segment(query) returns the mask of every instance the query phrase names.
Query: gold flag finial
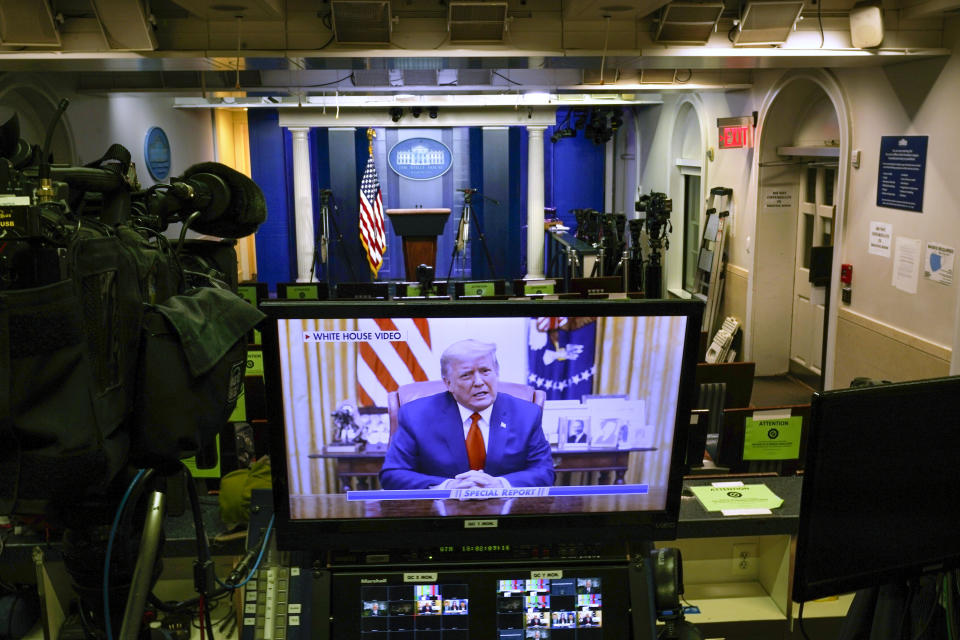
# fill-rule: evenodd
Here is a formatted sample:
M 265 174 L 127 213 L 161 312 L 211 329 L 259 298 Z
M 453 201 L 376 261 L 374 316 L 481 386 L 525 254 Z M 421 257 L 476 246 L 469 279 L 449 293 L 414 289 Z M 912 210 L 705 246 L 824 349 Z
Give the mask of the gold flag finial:
M 371 156 L 373 152 L 373 142 L 372 144 L 373 138 L 377 136 L 374 128 L 368 128 L 366 134 L 367 132 L 368 144 L 368 152 Z

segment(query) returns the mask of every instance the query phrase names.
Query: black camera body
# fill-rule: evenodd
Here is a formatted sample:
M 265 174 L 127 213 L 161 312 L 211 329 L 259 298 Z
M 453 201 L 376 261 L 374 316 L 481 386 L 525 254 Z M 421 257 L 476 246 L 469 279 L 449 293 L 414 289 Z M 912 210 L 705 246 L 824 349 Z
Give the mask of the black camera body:
M 126 464 L 169 472 L 180 467 L 179 460 L 209 445 L 230 414 L 241 389 L 246 357 L 246 334 L 264 315 L 236 295 L 237 261 L 233 240 L 209 241 L 183 239 L 189 226 L 226 238 L 251 234 L 265 217 L 263 194 L 252 181 L 222 164 L 204 163 L 191 167 L 183 177 L 141 191 L 128 150 L 115 144 L 96 162 L 83 167 L 52 164 L 47 150 L 56 118 L 50 126 L 43 152 L 20 140 L 18 117 L 8 109 L 0 109 L 0 400 L 0 514 L 35 514 L 79 504 L 88 497 L 105 493 Z M 184 231 L 176 243 L 161 234 L 171 222 L 182 222 Z M 63 100 L 55 118 L 67 108 Z

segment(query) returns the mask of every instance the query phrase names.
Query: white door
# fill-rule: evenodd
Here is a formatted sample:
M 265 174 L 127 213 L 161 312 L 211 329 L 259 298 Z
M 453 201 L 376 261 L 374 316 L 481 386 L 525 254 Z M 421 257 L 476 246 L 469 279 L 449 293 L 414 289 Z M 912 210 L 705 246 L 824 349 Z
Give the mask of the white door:
M 837 172 L 835 166 L 809 165 L 802 173 L 800 189 L 800 202 L 797 224 L 797 239 L 792 328 L 791 335 L 791 360 L 817 375 L 821 375 L 821 363 L 824 322 L 824 308 L 826 287 L 813 287 L 809 280 L 812 247 L 832 246 Z

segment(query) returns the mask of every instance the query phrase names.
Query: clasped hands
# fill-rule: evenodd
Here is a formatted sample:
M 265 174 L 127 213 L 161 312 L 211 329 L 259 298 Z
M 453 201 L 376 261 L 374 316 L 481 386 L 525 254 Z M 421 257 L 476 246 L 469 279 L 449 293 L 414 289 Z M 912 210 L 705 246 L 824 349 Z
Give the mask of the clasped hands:
M 445 488 L 452 489 L 487 488 L 506 488 L 510 486 L 508 482 L 502 478 L 492 476 L 481 470 L 471 470 L 457 475 L 453 478 L 448 480 Z

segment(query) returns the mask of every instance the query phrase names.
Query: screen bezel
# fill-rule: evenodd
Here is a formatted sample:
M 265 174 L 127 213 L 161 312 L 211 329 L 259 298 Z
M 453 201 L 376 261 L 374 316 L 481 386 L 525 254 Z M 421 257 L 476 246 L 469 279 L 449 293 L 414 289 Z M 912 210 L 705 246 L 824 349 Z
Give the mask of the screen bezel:
M 689 416 L 694 396 L 694 375 L 703 307 L 699 301 L 668 300 L 564 300 L 456 301 L 390 300 L 386 301 L 270 301 L 260 307 L 267 317 L 261 325 L 269 425 L 274 503 L 278 548 L 301 550 L 429 548 L 438 545 L 549 543 L 612 542 L 675 539 L 683 477 Z M 529 317 L 560 316 L 683 316 L 687 319 L 675 421 L 665 509 L 658 511 L 498 516 L 496 528 L 466 529 L 467 517 L 337 519 L 323 520 L 291 520 L 290 508 L 276 319 L 387 317 L 448 317 L 479 318 L 500 316 Z
M 832 540 L 838 533 L 817 522 L 820 500 L 829 499 L 833 502 L 845 499 L 836 492 L 835 474 L 828 475 L 819 454 L 825 442 L 824 430 L 850 428 L 849 424 L 836 424 L 840 421 L 829 413 L 848 403 L 843 412 L 849 412 L 849 406 L 878 406 L 877 413 L 883 413 L 884 428 L 870 431 L 874 438 L 880 433 L 889 433 L 885 449 L 901 452 L 904 438 L 919 438 L 938 443 L 933 434 L 957 425 L 953 407 L 960 392 L 960 377 L 949 377 L 818 392 L 812 395 L 811 418 L 807 444 L 807 461 L 805 466 L 792 589 L 792 601 L 803 602 L 850 592 L 860 589 L 960 567 L 960 547 L 938 558 L 933 554 L 905 556 L 902 563 L 879 564 L 876 558 L 865 551 L 863 562 L 855 563 L 863 569 L 855 573 L 845 573 L 839 569 L 832 575 L 814 575 L 813 559 L 829 551 L 819 546 L 818 539 Z M 847 477 L 856 477 L 865 483 L 890 478 L 881 459 L 872 454 L 879 447 L 875 439 L 871 444 L 864 439 L 864 449 L 851 456 L 844 470 Z M 929 433 L 919 433 L 912 417 L 913 429 L 906 429 L 898 423 L 895 416 L 884 410 L 893 400 L 908 413 L 921 406 L 927 411 L 944 413 L 952 423 L 932 425 Z M 928 544 L 918 535 L 911 535 L 911 549 L 928 549 Z M 943 449 L 943 442 L 932 445 L 948 459 L 956 452 L 953 448 Z M 912 475 L 921 475 L 924 468 L 933 468 L 934 462 L 925 465 L 911 464 Z M 946 400 L 941 407 L 932 406 L 924 401 L 932 396 Z M 885 507 L 879 497 L 870 507 L 879 511 Z M 912 485 L 938 484 L 914 479 Z M 944 500 L 940 509 L 947 513 L 950 507 Z M 934 485 L 925 491 L 937 490 Z

